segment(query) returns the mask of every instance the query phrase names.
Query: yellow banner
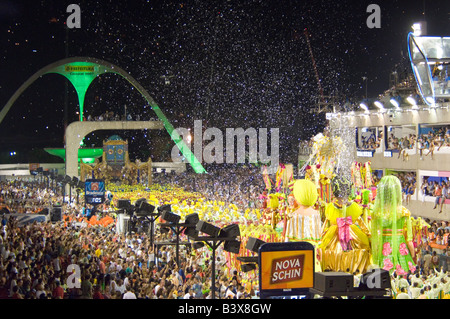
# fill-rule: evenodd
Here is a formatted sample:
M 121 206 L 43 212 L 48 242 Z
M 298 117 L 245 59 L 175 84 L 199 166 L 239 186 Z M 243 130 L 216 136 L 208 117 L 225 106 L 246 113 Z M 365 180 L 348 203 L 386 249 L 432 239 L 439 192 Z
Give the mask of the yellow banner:
M 72 73 L 75 72 L 94 72 L 94 66 L 78 66 L 66 65 L 65 67 L 65 71 L 68 72 Z

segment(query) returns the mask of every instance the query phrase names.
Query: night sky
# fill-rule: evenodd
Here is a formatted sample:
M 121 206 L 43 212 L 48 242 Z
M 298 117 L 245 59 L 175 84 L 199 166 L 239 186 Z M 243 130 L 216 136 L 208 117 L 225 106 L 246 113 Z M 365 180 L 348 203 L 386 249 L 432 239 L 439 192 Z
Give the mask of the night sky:
M 51 63 L 66 57 L 85 56 L 102 59 L 117 65 L 129 73 L 145 87 L 175 127 L 193 127 L 194 120 L 203 120 L 205 127 L 280 128 L 280 153 L 282 162 L 296 162 L 299 140 L 306 139 L 322 131 L 326 123 L 324 114 L 309 113 L 320 96 L 311 57 L 303 30 L 308 29 L 310 42 L 324 94 L 337 96 L 341 102 L 358 102 L 365 94 L 364 76 L 368 77 L 367 88 L 369 97 L 378 95 L 389 88 L 389 74 L 399 68 L 408 68 L 406 38 L 412 24 L 419 20 L 427 20 L 428 35 L 450 36 L 450 0 L 418 1 L 354 0 L 254 1 L 160 1 L 152 0 L 114 1 L 26 1 L 0 0 L 0 108 L 4 105 L 24 81 L 40 69 Z M 64 125 L 78 119 L 78 105 L 74 89 L 69 84 L 66 96 L 66 80 L 58 75 L 46 75 L 34 83 L 17 101 L 0 126 L 0 162 L 16 161 L 25 162 L 40 160 L 43 147 L 64 147 Z M 93 82 L 87 93 L 84 116 L 96 116 L 108 111 L 123 114 L 125 104 L 128 111 L 143 118 L 157 117 L 145 108 L 146 102 L 124 79 L 114 75 L 104 75 Z M 132 159 L 156 156 L 157 140 L 167 140 L 166 132 L 116 132 L 129 141 Z M 68 15 L 66 9 L 71 2 L 81 6 L 81 29 L 66 29 L 65 24 Z M 372 2 L 381 7 L 381 29 L 371 29 L 366 26 L 367 7 Z M 90 135 L 86 143 L 98 146 L 109 132 Z M 18 152 L 14 159 L 7 157 L 12 150 Z M 162 76 L 170 76 L 170 84 L 166 84 Z

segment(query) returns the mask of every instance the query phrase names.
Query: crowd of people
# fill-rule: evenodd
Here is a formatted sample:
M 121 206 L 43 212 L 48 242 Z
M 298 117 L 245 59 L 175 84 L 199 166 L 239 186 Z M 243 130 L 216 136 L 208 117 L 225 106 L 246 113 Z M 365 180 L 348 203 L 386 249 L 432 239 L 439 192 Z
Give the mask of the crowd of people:
M 415 149 L 417 144 L 417 135 L 413 134 L 406 135 L 402 137 L 397 137 L 392 132 L 388 138 L 387 144 L 387 148 L 388 150 L 397 151 L 398 153 L 398 157 L 396 158 L 402 158 L 402 160 L 407 161 L 409 158 L 408 152 L 406 151 L 410 150 Z
M 223 201 L 227 204 L 233 203 L 242 209 L 251 208 L 261 208 L 260 202 L 257 196 L 262 193 L 265 187 L 264 182 L 261 176 L 261 168 L 250 166 L 242 166 L 240 167 L 235 167 L 224 170 L 211 167 L 208 168 L 209 175 L 199 175 L 192 172 L 186 172 L 179 174 L 158 174 L 154 176 L 153 182 L 162 185 L 172 184 L 182 187 L 187 191 L 200 193 L 204 196 L 206 200 L 219 201 Z
M 195 299 L 212 299 L 211 272 L 212 262 L 206 248 L 194 250 L 188 245 L 180 246 L 180 260 L 176 260 L 175 246 L 152 246 L 147 232 L 120 234 L 115 230 L 115 225 L 86 227 L 81 227 L 74 222 L 84 215 L 83 203 L 73 200 L 62 205 L 66 218 L 60 222 L 34 223 L 23 225 L 14 217 L 3 214 L 0 242 L 0 298 L 25 299 Z M 0 207 L 8 207 L 9 212 L 33 213 L 25 208 L 29 198 L 36 199 L 36 212 L 57 203 L 63 203 L 64 199 L 42 184 L 31 182 L 15 181 L 1 183 Z M 216 253 L 216 273 L 214 279 L 216 290 L 215 298 L 232 299 L 257 298 L 256 284 L 249 282 L 243 282 L 238 269 L 231 269 L 226 265 L 223 248 L 219 247 Z M 240 187 L 238 183 L 230 190 L 222 188 L 224 183 L 217 183 L 214 192 L 206 180 L 198 180 L 191 186 L 193 191 L 202 192 L 213 199 L 222 196 L 235 200 L 248 200 L 231 195 Z M 180 176 L 164 175 L 160 183 L 185 183 L 191 178 L 189 174 Z M 69 265 L 80 265 L 80 270 L 75 281 L 71 282 L 73 273 L 67 271 Z M 155 243 L 163 236 L 165 241 L 175 234 L 156 234 Z M 239 176 L 246 176 L 252 181 L 252 174 L 247 171 Z M 108 215 L 108 210 L 99 213 Z M 225 196 L 225 191 L 229 191 L 229 197 Z M 80 282 L 80 286 L 76 285 L 76 279 Z M 64 222 L 70 219 L 75 223 Z M 224 177 L 217 179 L 224 182 Z
M 447 261 L 450 256 L 450 249 L 447 249 L 450 242 L 450 223 L 447 221 L 440 221 L 425 219 L 430 226 L 427 233 L 423 233 L 423 243 L 422 248 L 419 252 L 417 258 L 417 268 L 414 273 L 410 272 L 408 274 L 400 276 L 393 274 L 391 285 L 394 289 L 395 293 L 397 299 L 436 299 L 441 298 L 450 291 L 450 284 L 449 267 Z M 432 250 L 433 243 L 445 244 L 447 247 L 441 250 Z
M 196 299 L 211 299 L 211 261 L 203 254 L 192 250 L 187 245 L 181 248 L 181 260 L 179 266 L 175 258 L 175 249 L 171 246 L 165 246 L 155 249 L 150 243 L 148 236 L 144 233 L 136 234 L 130 233 L 126 235 L 116 233 L 113 225 L 107 228 L 101 227 L 75 228 L 65 226 L 63 222 L 57 223 L 34 223 L 19 227 L 16 218 L 10 217 L 4 224 L 1 235 L 1 249 L 0 298 L 25 299 Z M 223 262 L 224 258 L 219 249 L 216 264 L 216 298 L 249 298 L 256 297 L 255 286 L 244 286 L 236 269 L 233 273 Z M 78 265 L 81 269 L 73 274 L 67 271 L 70 265 Z
M 92 227 L 69 231 L 60 223 L 35 223 L 19 228 L 13 218 L 8 221 L 1 235 L 2 245 L 2 262 L 0 290 L 1 298 L 26 299 L 154 299 L 161 298 L 165 299 L 210 298 L 211 294 L 209 282 L 211 275 L 211 268 L 206 261 L 183 250 L 185 257 L 179 268 L 175 260 L 173 247 L 163 248 L 156 253 L 146 236 L 142 234 L 118 235 L 111 229 Z M 232 281 L 232 274 L 224 274 L 224 268 L 219 268 L 219 277 L 216 277 L 217 286 L 234 284 L 239 289 L 238 280 Z M 80 267 L 79 273 L 67 272 L 69 265 L 76 265 Z
M 450 291 L 450 279 L 447 273 L 442 268 L 432 267 L 430 266 L 430 271 L 419 271 L 405 275 L 398 276 L 394 274 L 391 281 L 391 286 L 396 291 L 395 296 L 396 299 L 442 299 L 442 297 Z M 423 263 L 426 265 L 431 264 L 433 259 L 437 257 L 436 253 L 431 254 L 427 252 L 424 256 L 425 261 Z
M 56 222 L 37 222 L 21 225 L 15 217 L 6 218 L 4 213 L 0 235 L 0 298 L 21 299 L 212 299 L 212 282 L 215 282 L 215 299 L 245 299 L 258 298 L 257 275 L 251 281 L 238 269 L 234 269 L 227 263 L 225 253 L 220 246 L 217 251 L 215 263 L 216 273 L 213 277 L 211 255 L 206 247 L 196 250 L 189 245 L 181 245 L 178 258 L 173 245 L 152 245 L 146 232 L 118 233 L 114 225 L 83 227 L 75 223 L 66 223 L 67 219 Z M 213 179 L 205 175 L 199 175 L 196 180 L 188 173 L 175 175 L 171 174 L 155 175 L 154 183 L 179 185 L 201 193 L 210 200 L 226 200 L 244 205 L 259 205 L 258 195 L 264 188 L 259 169 L 246 167 L 217 173 Z M 435 298 L 437 294 L 449 294 L 449 277 L 439 263 L 434 262 L 436 253 L 426 246 L 419 257 L 417 271 L 402 277 L 393 275 L 392 282 L 398 299 L 404 292 L 410 298 Z M 0 205 L 7 206 L 11 212 L 31 213 L 39 211 L 52 204 L 64 202 L 63 198 L 43 183 L 17 181 L 0 183 L 1 189 Z M 431 227 L 425 241 L 443 243 L 449 240 L 450 223 L 430 222 Z M 83 203 L 72 200 L 63 204 L 63 211 L 75 221 L 84 214 Z M 155 243 L 165 235 L 164 241 L 173 239 L 174 234 L 156 234 Z M 403 180 L 413 180 L 415 176 L 401 175 Z M 29 199 L 33 199 L 33 209 L 28 211 Z M 106 210 L 100 213 L 107 215 L 111 213 Z M 79 267 L 73 271 L 72 265 Z M 450 255 L 446 249 L 443 254 Z
M 438 150 L 444 146 L 450 146 L 450 127 L 439 126 L 441 127 L 433 127 L 426 133 L 420 135 L 419 141 L 422 142 L 422 147 L 431 151 Z
M 428 233 L 427 243 L 431 244 L 435 244 L 443 246 L 450 246 L 450 222 L 440 221 L 433 221 L 431 222 L 430 223 L 430 227 L 428 230 L 427 235 Z
M 427 196 L 432 197 L 434 201 L 434 205 L 433 209 L 439 208 L 439 213 L 442 213 L 446 200 L 450 199 L 450 181 L 446 178 L 432 179 L 425 176 L 419 186 L 416 179 L 416 173 L 408 171 L 401 171 L 393 173 L 393 174 L 398 177 L 401 182 L 402 187 L 403 201 L 404 205 L 409 205 L 411 201 L 411 197 L 416 194 L 416 190 L 419 191 L 422 196 L 422 202 L 424 202 Z M 373 181 L 376 181 L 375 177 Z
M 412 133 L 402 136 L 398 136 L 392 133 L 387 137 L 386 149 L 398 153 L 398 157 L 405 161 L 409 160 L 408 150 L 412 150 L 416 149 L 422 161 L 424 157 L 430 156 L 433 160 L 436 151 L 440 151 L 442 147 L 450 147 L 450 127 L 439 126 L 430 128 L 427 132 L 417 135 Z M 381 145 L 383 137 L 383 133 L 381 131 L 377 136 L 373 131 L 372 134 L 361 137 L 361 143 L 357 148 L 361 150 L 377 150 Z M 301 145 L 301 150 L 306 148 Z M 305 142 L 307 146 L 309 142 Z
M 417 184 L 416 183 L 416 173 L 414 172 L 404 172 L 400 171 L 393 174 L 398 177 L 401 183 L 402 187 L 403 202 L 406 206 L 410 203 L 412 195 L 414 195 L 416 191 Z
M 439 208 L 439 213 L 442 213 L 446 200 L 450 198 L 450 181 L 443 177 L 441 181 L 427 177 L 424 177 L 420 186 L 417 184 L 415 172 L 410 172 L 407 171 L 403 172 L 397 172 L 393 174 L 400 179 L 402 187 L 403 201 L 404 205 L 409 205 L 411 201 L 412 196 L 416 194 L 416 190 L 419 191 L 422 196 L 422 202 L 424 202 L 427 196 L 432 197 L 434 201 L 434 205 L 433 209 Z
M 383 137 L 383 133 L 381 130 L 378 134 L 378 136 L 375 132 L 371 132 L 370 136 L 363 137 L 361 141 L 362 145 L 359 146 L 358 149 L 367 150 L 374 150 L 378 149 L 381 145 L 381 144 Z
M 450 127 L 439 126 L 430 128 L 427 132 L 417 135 L 413 133 L 407 134 L 403 136 L 399 136 L 393 133 L 390 133 L 386 142 L 386 149 L 398 153 L 398 158 L 402 158 L 405 162 L 409 159 L 408 150 L 412 150 L 416 149 L 421 159 L 429 155 L 433 160 L 435 152 L 441 150 L 442 147 L 450 147 Z M 361 140 L 357 147 L 360 150 L 375 150 L 381 147 L 383 139 L 383 132 L 379 130 L 378 134 L 374 131 L 368 131 L 365 135 L 361 136 Z M 312 153 L 313 138 L 309 140 L 300 141 L 299 146 L 299 155 L 307 155 Z
M 53 189 L 48 187 L 44 182 L 32 181 L 34 182 L 25 182 L 16 180 L 12 183 L 2 182 L 0 184 L 1 189 L 0 194 L 0 209 L 2 205 L 7 206 L 9 210 L 19 213 L 37 213 L 46 207 L 51 206 L 51 205 L 55 198 L 56 193 Z
M 403 202 L 405 205 L 409 205 L 411 201 L 412 196 L 416 194 L 416 190 L 419 191 L 422 196 L 422 202 L 424 202 L 427 196 L 432 197 L 434 201 L 434 205 L 433 209 L 439 208 L 439 213 L 442 213 L 446 200 L 450 198 L 450 181 L 443 177 L 441 181 L 427 177 L 424 177 L 420 186 L 417 183 L 416 176 L 416 172 L 404 171 L 399 171 L 392 174 L 398 177 L 401 183 L 402 187 Z M 376 186 L 376 179 L 374 175 L 374 183 Z
M 426 133 L 420 134 L 417 140 L 417 147 L 421 160 L 424 158 L 422 157 L 430 155 L 431 158 L 434 159 L 434 154 L 436 151 L 440 151 L 442 147 L 450 147 L 450 128 L 442 126 L 440 127 L 433 127 Z
M 425 177 L 422 182 L 420 189 L 422 196 L 422 201 L 424 201 L 426 196 L 433 197 L 435 202 L 434 209 L 438 207 L 440 208 L 439 213 L 442 213 L 445 202 L 448 199 L 450 199 L 449 185 L 449 181 L 445 179 L 441 181 L 436 180 L 432 180 L 426 177 Z

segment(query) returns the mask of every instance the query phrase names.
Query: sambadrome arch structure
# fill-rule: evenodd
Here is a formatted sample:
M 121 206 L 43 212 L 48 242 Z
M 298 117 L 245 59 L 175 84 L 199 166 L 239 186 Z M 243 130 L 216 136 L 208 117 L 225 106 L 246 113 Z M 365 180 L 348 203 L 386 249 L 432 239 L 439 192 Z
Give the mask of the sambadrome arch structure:
M 151 96 L 134 78 L 121 68 L 111 63 L 98 59 L 87 57 L 74 57 L 57 61 L 41 69 L 30 77 L 14 94 L 9 100 L 0 112 L 0 124 L 4 119 L 16 100 L 21 96 L 30 85 L 43 76 L 49 74 L 58 74 L 67 78 L 74 87 L 78 97 L 80 118 L 79 122 L 75 122 L 69 125 L 66 130 L 66 150 L 65 155 L 66 161 L 66 175 L 73 176 L 78 176 L 78 151 L 80 143 L 87 134 L 97 130 L 127 130 L 160 129 L 165 128 L 179 149 L 182 154 L 189 162 L 196 173 L 205 173 L 206 171 L 194 155 L 181 137 L 174 128 Z M 160 121 L 133 121 L 115 122 L 111 121 L 99 122 L 84 121 L 83 116 L 85 95 L 90 85 L 96 78 L 105 73 L 111 73 L 119 75 L 128 81 L 145 99 Z

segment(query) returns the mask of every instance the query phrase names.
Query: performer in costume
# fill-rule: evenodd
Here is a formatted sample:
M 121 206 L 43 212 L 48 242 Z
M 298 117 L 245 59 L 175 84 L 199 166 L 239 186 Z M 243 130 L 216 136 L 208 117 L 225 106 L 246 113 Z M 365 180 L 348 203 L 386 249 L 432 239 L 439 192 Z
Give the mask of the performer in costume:
M 297 208 L 298 210 L 298 203 L 295 198 L 294 193 L 291 192 L 288 196 L 288 206 L 287 210 L 288 214 L 289 214 L 293 213 Z
M 327 204 L 325 211 L 326 220 L 323 225 L 322 239 L 318 246 L 318 251 L 323 271 L 342 271 L 352 273 L 358 272 L 363 274 L 370 264 L 370 242 L 369 240 L 370 232 L 362 217 L 363 213 L 362 207 L 353 201 L 349 202 L 348 198 L 351 188 L 351 182 L 343 178 L 340 179 L 336 177 L 332 180 L 333 193 L 336 199 L 331 203 Z
M 396 176 L 389 175 L 383 177 L 380 181 L 377 188 L 377 194 L 373 208 L 371 225 L 372 231 L 372 245 L 373 263 L 386 270 L 391 273 L 394 271 L 399 275 L 405 274 L 410 270 L 414 273 L 416 266 L 413 259 L 415 255 L 414 248 L 412 241 L 412 233 L 411 218 L 409 210 L 402 206 L 402 192 L 400 180 Z
M 289 213 L 286 226 L 286 241 L 307 241 L 316 244 L 319 242 L 322 225 L 319 212 L 313 207 L 316 203 L 318 198 L 318 192 L 314 183 L 309 180 L 302 179 L 295 182 L 293 192 L 298 208 L 291 213 Z
M 263 223 L 267 225 L 271 225 L 274 230 L 279 221 L 280 220 L 278 208 L 279 208 L 279 203 L 278 194 L 269 194 L 268 197 L 267 202 L 267 206 L 263 211 Z
M 298 180 L 294 183 L 293 192 L 298 208 L 288 215 L 286 226 L 285 241 L 305 241 L 317 246 L 317 244 L 320 240 L 322 225 L 320 214 L 314 207 L 318 199 L 318 192 L 315 184 L 309 180 L 301 179 L 303 180 Z M 316 259 L 315 271 L 320 271 L 320 264 Z

